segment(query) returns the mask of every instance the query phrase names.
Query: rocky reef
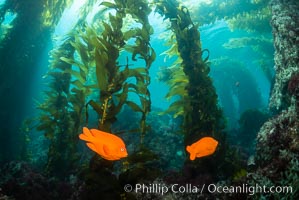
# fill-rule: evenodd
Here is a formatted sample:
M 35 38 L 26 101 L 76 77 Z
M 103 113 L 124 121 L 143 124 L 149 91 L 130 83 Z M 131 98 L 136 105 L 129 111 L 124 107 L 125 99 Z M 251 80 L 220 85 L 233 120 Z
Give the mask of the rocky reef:
M 288 1 L 286 0 L 272 0 L 270 4 L 272 12 L 272 17 L 271 22 L 274 41 L 275 53 L 274 58 L 276 75 L 271 97 L 270 100 L 270 107 L 277 109 L 286 108 L 290 105 L 290 98 L 287 92 L 287 88 L 289 80 L 297 71 L 298 74 L 299 68 L 298 64 L 299 62 L 299 52 L 298 48 L 299 40 L 299 2 L 295 0 Z
M 298 182 L 299 170 L 299 123 L 297 114 L 294 107 L 290 107 L 288 110 L 284 111 L 278 116 L 265 123 L 258 134 L 257 141 L 257 153 L 256 162 L 258 169 L 253 173 L 248 175 L 251 180 L 250 182 L 255 184 L 264 185 L 268 187 L 275 186 L 292 186 L 292 192 L 283 194 L 284 196 L 289 195 L 289 197 L 299 196 L 299 186 Z M 272 197 L 282 197 L 277 193 L 273 193 L 269 194 L 264 194 L 267 198 Z
M 74 192 L 72 184 L 75 184 L 76 180 L 74 176 L 70 177 L 69 181 L 63 182 L 58 180 L 54 178 L 49 178 L 38 172 L 31 167 L 28 163 L 24 162 L 14 161 L 7 163 L 0 168 L 0 199 L 3 200 L 26 199 L 36 200 L 43 199 L 47 200 L 54 199 L 61 200 L 65 199 L 69 199 Z
M 278 114 L 264 124 L 260 130 L 257 137 L 256 160 L 257 169 L 252 173 L 248 173 L 248 183 L 253 185 L 257 184 L 269 187 L 274 186 L 288 186 L 292 187 L 292 191 L 287 193 L 270 193 L 258 194 L 256 198 L 278 199 L 283 196 L 286 199 L 297 199 L 299 196 L 299 186 L 298 182 L 299 170 L 299 123 L 298 119 L 299 115 L 299 108 L 298 104 L 299 100 L 299 78 L 298 74 L 299 70 L 299 52 L 298 48 L 299 40 L 299 1 L 272 0 L 270 4 L 272 9 L 272 22 L 275 50 L 275 64 L 276 76 L 269 107 L 275 108 Z

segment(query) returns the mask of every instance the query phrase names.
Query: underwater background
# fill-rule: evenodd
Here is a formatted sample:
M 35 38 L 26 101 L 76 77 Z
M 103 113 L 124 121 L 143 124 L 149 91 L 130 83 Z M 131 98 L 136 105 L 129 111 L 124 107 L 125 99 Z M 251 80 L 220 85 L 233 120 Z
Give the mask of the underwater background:
M 0 0 L 0 192 L 0 199 L 196 199 L 299 199 L 299 3 L 295 0 L 143 0 L 25 0 Z M 111 133 L 124 141 L 128 155 L 122 159 L 107 160 L 108 151 L 104 149 L 106 157 L 78 138 L 84 127 Z M 214 138 L 217 142 L 214 150 L 211 143 L 203 143 L 203 138 Z M 118 143 L 112 140 L 105 144 L 111 148 Z M 192 152 L 197 156 L 191 160 Z M 203 152 L 213 149 L 212 153 Z

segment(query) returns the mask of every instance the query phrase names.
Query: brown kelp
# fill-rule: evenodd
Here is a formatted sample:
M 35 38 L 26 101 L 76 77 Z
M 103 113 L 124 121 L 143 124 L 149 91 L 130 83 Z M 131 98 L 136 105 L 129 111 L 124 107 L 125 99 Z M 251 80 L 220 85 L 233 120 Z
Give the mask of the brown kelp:
M 188 9 L 175 1 L 156 1 L 156 11 L 163 15 L 165 19 L 169 19 L 171 26 L 171 30 L 175 33 L 176 44 L 167 53 L 177 53 L 180 58 L 178 70 L 173 70 L 174 74 L 173 75 L 174 79 L 169 82 L 171 85 L 171 89 L 167 96 L 170 97 L 177 95 L 181 96 L 180 100 L 175 102 L 170 106 L 170 110 L 177 110 L 176 116 L 180 114 L 184 116 L 184 126 L 183 124 L 186 142 L 190 142 L 191 138 L 201 133 L 212 135 L 221 130 L 222 126 L 221 121 L 222 112 L 217 105 L 217 96 L 211 80 L 208 75 L 209 71 L 208 59 L 209 51 L 207 50 L 202 50 L 200 40 L 200 34 L 198 30 L 198 26 L 192 22 Z M 207 58 L 202 58 L 204 53 Z
M 85 99 L 88 94 L 90 94 L 90 86 L 84 86 L 87 80 L 88 72 L 92 62 L 91 56 L 86 45 L 77 34 L 78 28 L 76 28 L 68 34 L 61 45 L 51 51 L 51 59 L 48 73 L 46 75 L 50 82 L 49 88 L 45 93 L 44 101 L 37 106 L 41 111 L 39 118 L 39 123 L 37 127 L 37 130 L 44 132 L 46 138 L 50 141 L 49 145 L 48 156 L 46 167 L 46 173 L 63 178 L 65 174 L 73 173 L 71 170 L 75 168 L 78 159 L 77 148 L 77 134 L 84 118 L 82 116 L 85 104 Z M 85 4 L 85 8 L 91 8 L 89 4 Z M 85 19 L 87 12 L 80 17 Z M 80 19 L 76 27 L 80 27 Z
M 74 37 L 70 37 L 57 49 L 52 50 L 52 54 L 51 69 L 47 75 L 51 80 L 48 91 L 45 92 L 45 101 L 37 106 L 42 111 L 39 117 L 39 123 L 37 130 L 44 132 L 46 138 L 50 141 L 48 154 L 48 158 L 46 172 L 52 175 L 56 175 L 62 177 L 65 173 L 68 174 L 70 169 L 72 169 L 77 159 L 76 153 L 77 133 L 82 120 L 81 114 L 84 107 L 86 91 L 74 86 L 84 80 L 80 75 L 76 80 L 72 81 L 72 75 L 77 73 L 72 69 L 72 65 L 63 60 L 71 59 L 75 50 L 71 43 Z
M 117 13 L 108 12 L 107 20 L 101 22 L 95 18 L 93 22 L 88 25 L 80 20 L 75 28 L 69 33 L 61 46 L 51 52 L 52 57 L 50 69 L 47 75 L 52 78 L 49 91 L 46 92 L 46 100 L 38 106 L 43 111 L 40 116 L 40 124 L 37 129 L 45 132 L 45 136 L 50 140 L 50 147 L 48 155 L 47 172 L 51 174 L 61 175 L 67 173 L 68 169 L 72 169 L 75 164 L 74 162 L 77 158 L 76 153 L 77 137 L 84 122 L 88 123 L 89 115 L 88 110 L 88 106 L 92 107 L 98 115 L 98 129 L 105 131 L 110 132 L 112 124 L 117 120 L 117 115 L 125 104 L 129 106 L 133 111 L 141 113 L 140 128 L 141 137 L 142 139 L 148 127 L 145 122 L 147 113 L 150 111 L 150 94 L 147 87 L 150 83 L 149 70 L 152 63 L 155 59 L 155 53 L 150 44 L 150 36 L 153 32 L 152 28 L 149 24 L 147 17 L 150 11 L 151 11 L 145 1 L 115 1 L 115 3 L 107 2 L 102 2 L 101 5 L 106 11 L 115 10 Z M 127 28 L 124 21 L 128 15 L 131 16 L 131 20 L 139 26 Z M 139 97 L 139 104 L 128 99 L 129 93 L 133 93 Z M 137 63 L 138 59 L 144 60 L 144 66 L 134 66 L 132 62 Z M 64 170 L 57 170 L 57 167 L 64 163 Z M 122 60 L 120 56 L 126 54 L 126 59 Z M 131 53 L 131 60 L 127 55 Z M 133 78 L 135 82 L 130 82 Z M 62 154 L 61 149 L 64 149 Z
M 100 117 L 98 125 L 99 129 L 106 131 L 111 131 L 111 125 L 116 119 L 116 115 L 120 112 L 123 105 L 125 104 L 132 108 L 135 112 L 140 112 L 141 116 L 140 129 L 141 135 L 145 134 L 147 128 L 145 122 L 147 113 L 149 112 L 151 103 L 149 90 L 146 88 L 150 84 L 149 69 L 152 63 L 155 59 L 155 52 L 150 44 L 150 35 L 154 32 L 148 21 L 147 17 L 151 10 L 149 8 L 146 1 L 115 1 L 114 3 L 108 2 L 102 2 L 101 5 L 116 11 L 115 15 L 109 14 L 109 23 L 102 21 L 104 29 L 100 36 L 95 35 L 95 39 L 93 43 L 95 46 L 95 58 L 97 87 L 99 90 L 99 100 L 91 100 L 87 103 L 98 113 Z M 119 64 L 121 51 L 125 51 L 132 54 L 131 58 L 131 62 L 137 61 L 137 59 L 143 59 L 146 66 L 130 67 L 134 64 L 129 63 L 129 58 L 127 57 L 124 64 Z M 127 15 L 131 16 L 133 22 L 140 25 L 124 31 L 121 29 L 125 29 L 123 21 Z M 135 93 L 139 98 L 140 104 L 128 100 L 128 93 Z M 127 41 L 132 39 L 135 40 L 133 45 Z M 135 83 L 127 81 L 133 78 L 135 79 Z
M 169 20 L 170 24 L 170 28 L 173 32 L 172 41 L 176 40 L 176 44 L 172 46 L 169 50 L 164 53 L 168 56 L 173 55 L 178 57 L 177 61 L 170 67 L 170 74 L 171 80 L 166 81 L 170 84 L 170 90 L 166 97 L 168 98 L 180 96 L 170 106 L 168 112 L 174 113 L 174 116 L 182 116 L 184 120 L 181 131 L 184 135 L 185 145 L 189 145 L 201 138 L 205 136 L 211 136 L 218 140 L 220 145 L 215 154 L 211 157 L 204 158 L 193 161 L 186 161 L 184 167 L 187 179 L 193 179 L 193 181 L 201 181 L 201 176 L 209 174 L 210 177 L 215 180 L 222 176 L 230 177 L 242 167 L 242 165 L 236 151 L 229 146 L 223 133 L 224 121 L 221 110 L 218 105 L 216 92 L 209 74 L 210 69 L 208 60 L 209 56 L 209 49 L 201 49 L 200 34 L 198 30 L 198 25 L 192 22 L 188 9 L 175 1 L 161 1 L 156 1 L 156 11 L 163 15 L 165 20 Z
M 93 60 L 93 68 L 90 72 L 90 82 L 93 94 L 89 96 L 89 100 L 86 105 L 86 119 L 89 120 L 88 106 L 92 107 L 98 115 L 98 129 L 103 131 L 110 132 L 113 124 L 117 119 L 124 105 L 130 107 L 133 111 L 141 114 L 140 124 L 141 142 L 148 127 L 145 121 L 151 105 L 150 94 L 147 87 L 150 83 L 149 70 L 152 63 L 155 59 L 155 52 L 150 44 L 150 35 L 154 32 L 147 19 L 150 12 L 147 1 L 134 1 L 117 0 L 113 2 L 102 2 L 100 6 L 105 7 L 107 12 L 107 20 L 103 21 L 98 21 L 92 26 L 83 26 L 83 30 L 79 32 L 80 37 L 92 52 Z M 111 198 L 116 198 L 120 196 L 121 188 L 112 171 L 113 163 L 100 159 L 95 155 L 91 160 L 89 169 L 84 176 L 86 183 L 83 187 L 82 198 L 94 198 L 94 196 L 107 195 Z M 129 99 L 131 93 L 139 98 L 139 103 Z M 136 26 L 130 27 L 127 23 L 127 19 Z M 136 170 L 127 172 L 131 176 L 135 175 Z M 141 155 L 146 156 L 142 148 L 140 148 Z M 108 181 L 109 188 L 106 187 Z M 104 192 L 103 188 L 106 188 Z

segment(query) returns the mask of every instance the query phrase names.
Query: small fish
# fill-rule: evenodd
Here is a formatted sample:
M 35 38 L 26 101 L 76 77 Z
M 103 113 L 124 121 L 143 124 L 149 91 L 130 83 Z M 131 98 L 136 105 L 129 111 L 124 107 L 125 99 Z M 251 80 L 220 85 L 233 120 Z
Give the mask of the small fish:
M 85 127 L 84 126 L 83 131 L 79 136 L 80 139 L 86 141 L 86 145 L 92 150 L 98 154 L 103 158 L 107 160 L 118 160 L 122 158 L 127 157 L 128 155 L 125 144 L 121 138 L 115 135 L 95 129 L 89 129 Z
M 198 158 L 206 156 L 208 156 L 214 153 L 217 147 L 218 143 L 214 138 L 210 137 L 204 137 L 199 140 L 191 145 L 186 147 L 186 151 L 190 153 L 190 160 L 195 160 L 196 156 Z

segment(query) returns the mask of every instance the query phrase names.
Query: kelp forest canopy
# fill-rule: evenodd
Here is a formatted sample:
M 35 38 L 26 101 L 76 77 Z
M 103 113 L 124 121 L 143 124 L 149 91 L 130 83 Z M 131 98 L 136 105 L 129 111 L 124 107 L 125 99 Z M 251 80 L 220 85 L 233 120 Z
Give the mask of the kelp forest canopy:
M 75 0 L 29 0 L 25 1 L 7 0 L 0 5 L 1 38 L 0 42 L 1 73 L 6 75 L 2 78 L 1 93 L 1 116 L 0 151 L 5 152 L 0 158 L 1 163 L 14 158 L 25 158 L 27 155 L 28 133 L 34 129 L 43 132 L 49 143 L 46 173 L 62 176 L 77 165 L 79 155 L 77 151 L 78 136 L 83 126 L 87 126 L 96 121 L 96 128 L 110 133 L 114 122 L 118 120 L 119 113 L 126 107 L 139 115 L 137 130 L 128 130 L 140 135 L 139 144 L 142 148 L 144 135 L 151 130 L 146 118 L 151 110 L 151 93 L 149 88 L 152 78 L 149 72 L 157 56 L 152 43 L 155 31 L 149 18 L 152 12 L 162 16 L 168 35 L 163 42 L 170 48 L 162 54 L 176 59 L 170 67 L 170 77 L 166 82 L 170 89 L 165 98 L 174 99 L 168 109 L 163 112 L 182 118 L 182 131 L 186 143 L 192 143 L 201 136 L 208 135 L 221 139 L 221 134 L 225 125 L 222 111 L 219 106 L 216 91 L 210 76 L 209 48 L 202 49 L 199 29 L 200 25 L 213 23 L 217 20 L 226 19 L 231 27 L 263 33 L 261 27 L 271 18 L 267 5 L 268 1 L 259 0 L 251 2 L 239 9 L 233 9 L 241 2 L 237 0 L 226 2 L 220 1 L 202 2 L 195 8 L 187 2 L 172 0 L 125 0 L 103 1 L 90 0 L 83 3 L 78 12 L 78 19 L 71 30 L 65 35 L 61 36 L 58 43 L 51 43 L 50 59 L 47 72 L 44 77 L 48 87 L 43 94 L 43 100 L 36 103 L 40 113 L 32 120 L 24 120 L 27 110 L 24 109 L 32 99 L 30 92 L 36 73 L 40 67 L 37 60 L 52 40 L 54 31 L 65 11 L 71 7 Z M 231 8 L 232 12 L 222 12 Z M 245 45 L 244 40 L 237 45 Z M 16 147 L 11 144 L 16 143 L 21 144 Z M 15 126 L 23 122 L 22 126 Z M 57 149 L 64 149 L 61 153 Z M 256 23 L 250 23 L 253 19 Z

